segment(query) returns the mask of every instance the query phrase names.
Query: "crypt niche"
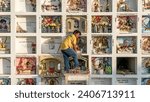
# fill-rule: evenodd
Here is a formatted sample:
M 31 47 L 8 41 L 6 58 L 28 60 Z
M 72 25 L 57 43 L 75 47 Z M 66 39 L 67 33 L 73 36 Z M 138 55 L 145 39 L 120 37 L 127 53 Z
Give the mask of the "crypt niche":
M 3 57 L 0 57 L 0 75 L 10 75 L 11 73 L 11 63 L 10 58 L 6 57 L 7 58 Z
M 37 0 L 14 0 L 15 2 L 15 11 L 18 12 L 36 12 L 36 4 Z
M 79 30 L 83 35 L 83 33 L 87 33 L 87 17 L 85 16 L 67 16 L 66 23 L 66 30 L 68 34 L 69 32 L 69 34 L 74 32 L 74 30 Z
M 17 15 L 16 18 L 16 33 L 36 33 L 36 16 L 27 16 Z
M 123 36 L 125 37 L 117 37 L 117 46 L 116 44 L 117 49 L 117 53 L 123 53 L 121 54 L 126 53 L 131 53 L 129 54 L 134 53 L 132 54 L 136 53 L 137 53 L 137 41 L 136 37 L 131 36 L 133 37 L 127 37 Z
M 137 12 L 137 10 L 138 0 L 117 0 L 117 11 L 120 12 Z
M 36 37 L 27 37 L 29 36 L 25 37 L 19 37 L 21 36 L 17 37 L 16 36 L 16 40 L 15 44 L 17 45 L 16 49 L 15 49 L 17 54 L 35 54 L 36 52 Z
M 36 74 L 36 58 L 34 57 L 16 57 L 16 74 L 19 75 L 32 75 Z
M 117 78 L 116 81 L 116 85 L 137 85 L 137 78 Z
M 112 52 L 112 37 L 110 36 L 93 36 L 92 39 L 92 46 L 93 44 L 92 49 L 92 54 L 111 54 Z
M 67 0 L 66 3 L 67 1 L 66 11 L 69 12 L 87 12 L 87 0 Z
M 11 7 L 10 6 L 10 0 L 0 0 L 0 12 L 10 12 Z
M 11 47 L 10 46 L 10 37 L 6 36 L 0 36 L 0 54 L 10 54 Z
M 90 85 L 112 85 L 112 78 L 91 78 L 90 83 Z
M 150 9 L 150 0 L 142 0 L 142 6 L 143 4 L 142 10 L 144 11 L 148 11 L 149 13 Z
M 150 74 L 150 58 L 148 57 L 143 57 L 142 60 L 142 72 L 140 73 L 145 74 Z
M 41 3 L 41 11 L 44 12 L 61 12 L 62 10 L 61 11 L 62 7 L 62 0 L 42 0 L 40 1 Z
M 1 78 L 0 76 L 0 85 L 11 85 L 11 79 L 9 78 Z
M 91 24 L 92 28 L 92 33 L 111 33 L 112 31 L 112 16 L 100 16 L 96 15 L 98 16 L 92 16 L 92 22 L 91 20 L 92 26 Z
M 117 23 L 117 29 L 119 33 L 136 33 L 137 31 L 137 16 L 131 15 L 133 16 L 128 16 L 130 15 L 126 16 L 120 15 L 121 16 L 117 16 L 116 25 Z
M 112 74 L 112 61 L 110 57 L 92 57 L 91 62 L 92 60 L 92 74 L 103 75 L 107 74 L 110 75 Z
M 11 27 L 11 22 L 10 19 L 11 21 L 10 16 L 6 15 L 0 15 L 0 33 L 10 33 Z
M 60 45 L 62 42 L 62 38 L 60 37 L 51 37 L 43 36 L 41 39 L 41 53 L 44 54 L 53 54 L 60 53 L 58 50 Z
M 60 16 L 41 16 L 41 32 L 44 33 L 61 33 L 62 31 L 62 17 Z
M 39 57 L 40 61 L 39 70 L 39 74 L 41 77 L 41 83 L 45 85 L 60 85 L 62 80 L 62 73 L 61 66 L 62 62 L 61 61 L 62 59 L 60 57 L 56 56 L 41 56 Z
M 36 85 L 36 78 L 17 78 L 17 82 L 16 80 L 17 83 L 15 84 L 20 85 Z
M 142 16 L 142 33 L 150 33 L 150 16 L 149 15 L 146 15 Z
M 142 54 L 149 54 L 150 52 L 150 37 L 149 36 L 146 36 L 142 37 L 142 41 L 141 39 L 142 43 L 141 41 L 142 45 Z
M 142 78 L 141 83 L 143 85 L 150 85 L 150 78 Z
M 92 12 L 112 12 L 112 0 L 92 0 L 92 6 L 91 4 L 92 8 Z
M 137 74 L 137 58 L 133 57 L 117 57 L 117 74 L 120 75 L 133 75 Z
M 88 56 L 84 56 L 82 55 L 78 57 L 79 64 L 80 70 L 80 74 L 88 74 L 89 70 L 89 66 L 88 62 L 89 64 Z M 74 63 L 73 58 L 70 58 L 69 65 L 70 63 L 70 69 L 74 69 L 75 67 L 74 68 Z

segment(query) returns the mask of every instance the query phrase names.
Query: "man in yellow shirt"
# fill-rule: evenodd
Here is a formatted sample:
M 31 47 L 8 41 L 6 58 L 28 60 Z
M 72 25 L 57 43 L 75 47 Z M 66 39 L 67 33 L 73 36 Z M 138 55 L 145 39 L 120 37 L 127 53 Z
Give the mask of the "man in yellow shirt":
M 61 51 L 63 55 L 64 61 L 64 70 L 68 73 L 70 69 L 69 61 L 69 57 L 72 57 L 74 62 L 74 69 L 78 69 L 79 68 L 79 64 L 77 55 L 76 51 L 78 50 L 77 41 L 81 35 L 81 32 L 78 30 L 76 30 L 73 32 L 74 33 L 70 35 L 65 38 L 61 45 Z

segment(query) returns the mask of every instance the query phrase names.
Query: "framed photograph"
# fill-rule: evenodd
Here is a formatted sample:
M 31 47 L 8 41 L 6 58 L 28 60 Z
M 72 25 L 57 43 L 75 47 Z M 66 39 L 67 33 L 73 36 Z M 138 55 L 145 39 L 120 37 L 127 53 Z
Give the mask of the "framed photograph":
M 107 75 L 105 74 L 110 75 L 112 74 L 112 61 L 111 57 L 93 57 L 91 58 L 92 64 L 92 74 L 103 75 Z
M 66 0 L 67 4 L 66 9 L 67 12 L 87 12 L 87 0 Z
M 92 54 L 111 54 L 112 52 L 112 37 L 110 36 L 93 36 L 92 39 Z
M 112 16 L 102 16 L 98 15 L 96 16 L 92 16 L 91 25 L 92 23 L 91 28 L 92 26 L 91 30 L 92 28 L 92 33 L 112 33 Z
M 137 6 L 138 4 L 138 0 L 117 0 L 117 12 L 137 12 L 138 8 Z
M 112 0 L 92 0 L 91 7 L 92 5 L 91 9 L 92 7 L 92 12 L 112 12 Z
M 117 44 L 116 45 L 117 53 L 122 54 L 127 54 L 125 53 L 132 54 L 137 53 L 137 38 L 133 36 L 127 37 L 128 36 L 123 36 L 121 37 L 117 37 Z
M 41 16 L 41 32 L 44 33 L 62 33 L 62 17 L 60 16 Z
M 36 12 L 36 0 L 15 0 L 15 11 L 18 12 Z
M 62 10 L 62 1 L 64 0 L 40 0 L 41 4 L 41 11 L 44 12 L 61 12 Z

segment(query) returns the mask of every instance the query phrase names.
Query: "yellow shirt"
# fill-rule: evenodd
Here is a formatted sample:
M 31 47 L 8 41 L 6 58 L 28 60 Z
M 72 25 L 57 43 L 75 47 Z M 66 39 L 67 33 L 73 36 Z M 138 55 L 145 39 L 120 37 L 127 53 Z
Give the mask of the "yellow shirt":
M 69 35 L 66 39 L 65 37 L 65 39 L 62 43 L 61 46 L 61 50 L 64 50 L 69 48 L 73 48 L 73 45 L 76 45 L 77 41 L 77 40 L 74 34 Z

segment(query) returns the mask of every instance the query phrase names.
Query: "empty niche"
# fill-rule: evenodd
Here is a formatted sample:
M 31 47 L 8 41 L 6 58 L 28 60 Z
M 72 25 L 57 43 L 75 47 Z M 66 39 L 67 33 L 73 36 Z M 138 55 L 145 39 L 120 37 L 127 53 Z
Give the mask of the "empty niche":
M 138 7 L 137 6 L 138 4 L 138 0 L 117 0 L 117 11 L 120 12 L 137 12 Z
M 149 15 L 146 15 L 142 16 L 142 33 L 150 33 L 150 16 Z
M 0 54 L 10 54 L 11 47 L 10 46 L 10 41 L 11 43 L 10 38 L 9 36 L 0 36 Z
M 142 10 L 145 12 L 149 12 L 150 10 L 150 0 L 142 0 Z
M 11 79 L 6 77 L 0 77 L 0 85 L 11 85 Z
M 141 81 L 141 85 L 150 85 L 150 78 L 142 78 Z
M 44 37 L 44 35 L 41 39 L 41 50 L 42 54 L 54 54 L 58 53 L 59 48 L 62 41 L 62 38 L 60 37 Z
M 150 58 L 148 57 L 143 57 L 142 60 L 142 74 L 150 74 Z
M 112 52 L 112 37 L 110 36 L 93 36 L 92 39 L 92 54 L 111 54 Z
M 135 78 L 117 78 L 116 81 L 116 85 L 137 85 L 137 79 Z
M 116 50 L 117 48 L 117 53 L 123 53 L 121 54 L 130 53 L 128 54 L 132 53 L 130 54 L 134 53 L 137 53 L 137 41 L 136 37 L 131 36 L 133 37 L 129 36 L 131 37 L 127 37 L 123 36 L 125 37 L 117 37 L 117 41 L 116 48 L 117 46 Z
M 15 12 L 36 12 L 36 0 L 15 0 Z
M 39 74 L 41 77 L 41 84 L 44 85 L 60 85 L 62 80 L 62 69 L 61 71 L 62 63 L 62 58 L 59 56 L 55 56 L 51 55 L 49 56 L 41 56 L 39 57 L 40 61 L 39 68 Z
M 29 57 L 25 56 L 27 57 L 16 57 L 16 74 L 19 75 L 31 75 L 36 74 L 36 58 L 34 57 Z
M 117 57 L 117 74 L 124 75 L 132 75 L 137 74 L 137 58 L 135 57 Z
M 82 15 L 84 16 L 79 16 L 73 15 L 75 16 L 67 16 L 66 23 L 66 29 L 67 33 L 71 33 L 75 31 L 73 30 L 78 30 L 82 33 L 87 33 L 87 16 Z
M 67 0 L 66 3 L 67 1 L 66 10 L 68 12 L 87 12 L 87 0 Z
M 11 25 L 11 21 L 9 20 L 11 20 L 9 15 L 0 15 L 0 33 L 10 33 Z
M 121 16 L 117 16 L 116 25 L 117 23 L 116 27 L 117 25 L 117 31 L 120 33 L 136 33 L 137 31 L 137 16 L 133 15 L 129 16 L 131 15 L 126 16 L 124 15 L 119 15 Z
M 10 12 L 11 6 L 10 8 L 11 3 L 10 5 L 10 0 L 0 0 L 0 12 Z
M 36 37 L 16 37 L 16 41 L 15 41 L 17 46 L 16 47 L 16 53 L 19 54 L 35 54 L 36 52 Z
M 42 0 L 40 1 L 41 3 L 41 11 L 44 12 L 61 12 L 62 10 L 61 11 L 62 7 L 62 0 Z
M 109 57 L 92 57 L 91 61 L 92 59 L 92 74 L 105 75 L 106 74 L 111 75 L 112 73 L 112 59 Z
M 11 63 L 10 58 L 6 57 L 0 57 L 0 75 L 10 75 L 11 73 Z
M 112 12 L 112 0 L 92 0 L 91 7 L 92 5 L 91 9 L 92 7 L 92 12 Z
M 36 85 L 36 78 L 17 78 L 16 81 L 16 85 Z
M 90 81 L 90 85 L 112 85 L 112 79 L 110 78 L 91 78 Z
M 111 33 L 112 31 L 112 16 L 107 16 L 103 15 L 103 16 L 98 15 L 96 16 L 92 16 L 91 24 L 92 28 L 90 29 L 92 29 L 92 33 Z
M 61 33 L 62 31 L 62 17 L 60 16 L 41 16 L 41 32 L 44 33 Z
M 36 16 L 29 16 L 31 15 L 26 16 L 22 16 L 18 15 L 17 17 L 16 15 L 16 22 L 15 20 L 16 24 L 16 33 L 36 33 Z
M 143 36 L 141 42 L 142 40 L 142 54 L 149 54 L 150 52 L 150 37 L 148 36 Z

